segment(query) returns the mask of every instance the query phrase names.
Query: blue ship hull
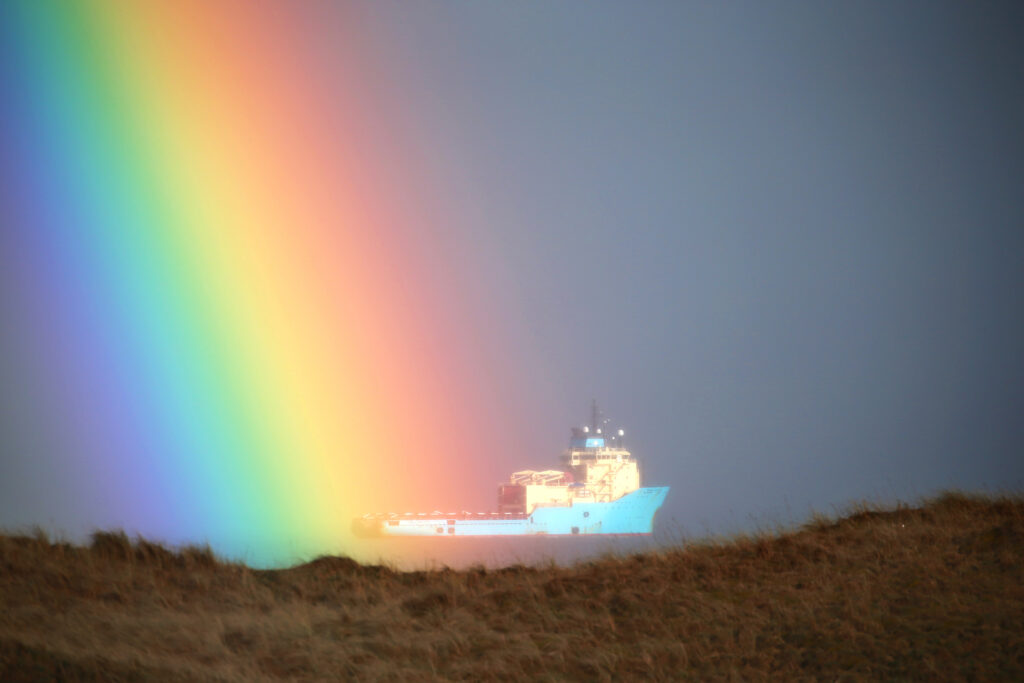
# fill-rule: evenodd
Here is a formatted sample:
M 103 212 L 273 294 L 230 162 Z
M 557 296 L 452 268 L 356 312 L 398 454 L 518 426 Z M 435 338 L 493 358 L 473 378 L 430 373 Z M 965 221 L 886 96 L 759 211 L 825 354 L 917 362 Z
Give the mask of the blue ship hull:
M 472 514 L 443 516 L 435 515 L 414 515 L 365 517 L 355 520 L 354 530 L 360 536 L 477 536 L 570 535 L 618 534 L 652 534 L 654 516 L 665 500 L 670 487 L 648 487 L 638 489 L 614 501 L 606 502 L 577 503 L 566 506 L 538 507 L 530 515 Z

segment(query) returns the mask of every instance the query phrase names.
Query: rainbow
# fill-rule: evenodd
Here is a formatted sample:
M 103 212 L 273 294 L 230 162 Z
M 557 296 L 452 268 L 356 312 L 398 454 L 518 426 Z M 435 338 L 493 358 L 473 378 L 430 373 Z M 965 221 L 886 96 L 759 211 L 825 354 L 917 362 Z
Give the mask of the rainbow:
M 25 482 L 87 526 L 116 526 L 173 542 L 210 542 L 216 551 L 255 563 L 276 564 L 324 552 L 359 553 L 348 527 L 354 513 L 436 504 L 490 506 L 492 470 L 477 457 L 503 406 L 490 407 L 509 384 L 500 340 L 486 334 L 453 237 L 444 231 L 444 203 L 394 92 L 378 75 L 383 67 L 358 12 L 346 8 L 282 2 L 168 2 L 5 2 L 0 9 L 0 98 L 3 102 L 0 235 L 5 350 L 39 437 L 49 446 L 40 453 L 52 471 L 51 487 Z

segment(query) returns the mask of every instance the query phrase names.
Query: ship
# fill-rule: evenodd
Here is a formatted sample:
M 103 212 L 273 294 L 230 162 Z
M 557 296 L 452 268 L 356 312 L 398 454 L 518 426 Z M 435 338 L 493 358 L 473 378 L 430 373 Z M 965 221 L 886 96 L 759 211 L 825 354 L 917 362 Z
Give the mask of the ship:
M 652 534 L 654 517 L 665 501 L 670 487 L 640 487 L 640 465 L 625 447 L 623 430 L 610 431 L 595 402 L 592 407 L 590 425 L 572 428 L 569 446 L 562 454 L 559 469 L 516 471 L 498 487 L 497 512 L 369 513 L 353 519 L 353 531 L 359 537 L 463 537 L 556 535 L 561 536 L 610 534 L 619 535 Z

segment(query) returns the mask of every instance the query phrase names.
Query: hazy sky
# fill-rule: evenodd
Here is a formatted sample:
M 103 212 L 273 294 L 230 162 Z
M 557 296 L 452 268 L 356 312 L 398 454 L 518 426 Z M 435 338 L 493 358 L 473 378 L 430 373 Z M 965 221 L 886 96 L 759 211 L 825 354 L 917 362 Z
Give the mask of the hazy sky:
M 649 483 L 673 486 L 663 517 L 723 529 L 868 498 L 911 500 L 943 488 L 1019 489 L 1024 481 L 1024 235 L 1024 9 L 1016 3 L 561 3 L 374 4 L 370 11 L 398 80 L 418 84 L 417 135 L 458 195 L 460 239 L 491 254 L 494 305 L 521 330 L 521 343 L 544 362 L 531 384 L 546 412 L 526 438 L 532 448 L 563 436 L 566 422 L 581 422 L 593 396 L 627 427 Z
M 572 426 L 585 422 L 593 398 L 627 431 L 627 444 L 641 460 L 645 484 L 672 486 L 658 523 L 700 534 L 794 522 L 857 500 L 911 501 L 947 488 L 1021 491 L 1024 484 L 1024 5 L 1018 3 L 866 2 L 389 2 L 286 5 L 310 26 L 302 58 L 280 64 L 316 64 L 307 82 L 355 101 L 351 82 L 373 95 L 351 107 L 372 139 L 351 146 L 367 156 L 368 186 L 393 173 L 398 188 L 425 175 L 424 259 L 462 285 L 460 317 L 488 330 L 465 370 L 503 379 L 482 403 L 507 401 L 509 423 L 460 475 L 482 480 L 466 495 L 465 508 L 491 507 L 495 484 L 513 470 L 554 465 Z M 62 418 L 31 409 L 20 365 L 34 350 L 14 352 L 14 333 L 0 336 L 1 369 L 11 380 L 0 393 L 3 446 L 0 525 L 38 523 L 73 529 L 138 522 L 109 516 L 92 519 L 46 487 L 53 476 L 72 489 L 81 472 L 145 499 L 146 487 L 122 487 L 115 467 L 98 473 L 84 455 L 74 470 L 46 464 L 79 457 L 74 453 L 32 460 L 21 444 L 49 444 L 49 426 Z M 32 270 L 12 248 L 32 241 L 24 226 L 6 226 L 5 261 Z M 11 296 L 0 301 L 9 332 L 29 318 Z M 379 104 L 381 119 L 364 123 L 365 108 Z M 255 78 L 237 87 L 242 96 L 259 90 Z M 500 414 L 507 406 L 495 404 L 473 414 Z M 394 215 L 415 215 L 417 197 Z M 345 112 L 348 100 L 324 105 L 331 112 Z M 59 303 L 75 293 L 43 293 Z M 344 50 L 357 27 L 361 44 Z M 31 77 L 13 74 L 12 89 Z M 399 235 L 421 230 L 412 220 Z

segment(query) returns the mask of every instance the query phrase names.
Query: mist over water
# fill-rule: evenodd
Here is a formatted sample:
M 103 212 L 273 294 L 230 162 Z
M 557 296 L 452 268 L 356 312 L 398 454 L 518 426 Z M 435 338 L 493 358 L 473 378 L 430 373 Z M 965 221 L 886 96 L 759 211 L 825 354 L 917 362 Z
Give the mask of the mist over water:
M 610 555 L 622 556 L 679 545 L 657 536 L 627 536 L 615 537 L 594 535 L 570 537 L 545 536 L 506 538 L 474 538 L 470 537 L 381 539 L 373 544 L 360 544 L 358 555 L 364 561 L 376 561 L 403 570 L 417 570 L 442 568 L 463 569 L 475 566 L 482 566 L 491 569 L 514 565 L 537 566 L 551 565 L 566 566 L 597 559 Z

